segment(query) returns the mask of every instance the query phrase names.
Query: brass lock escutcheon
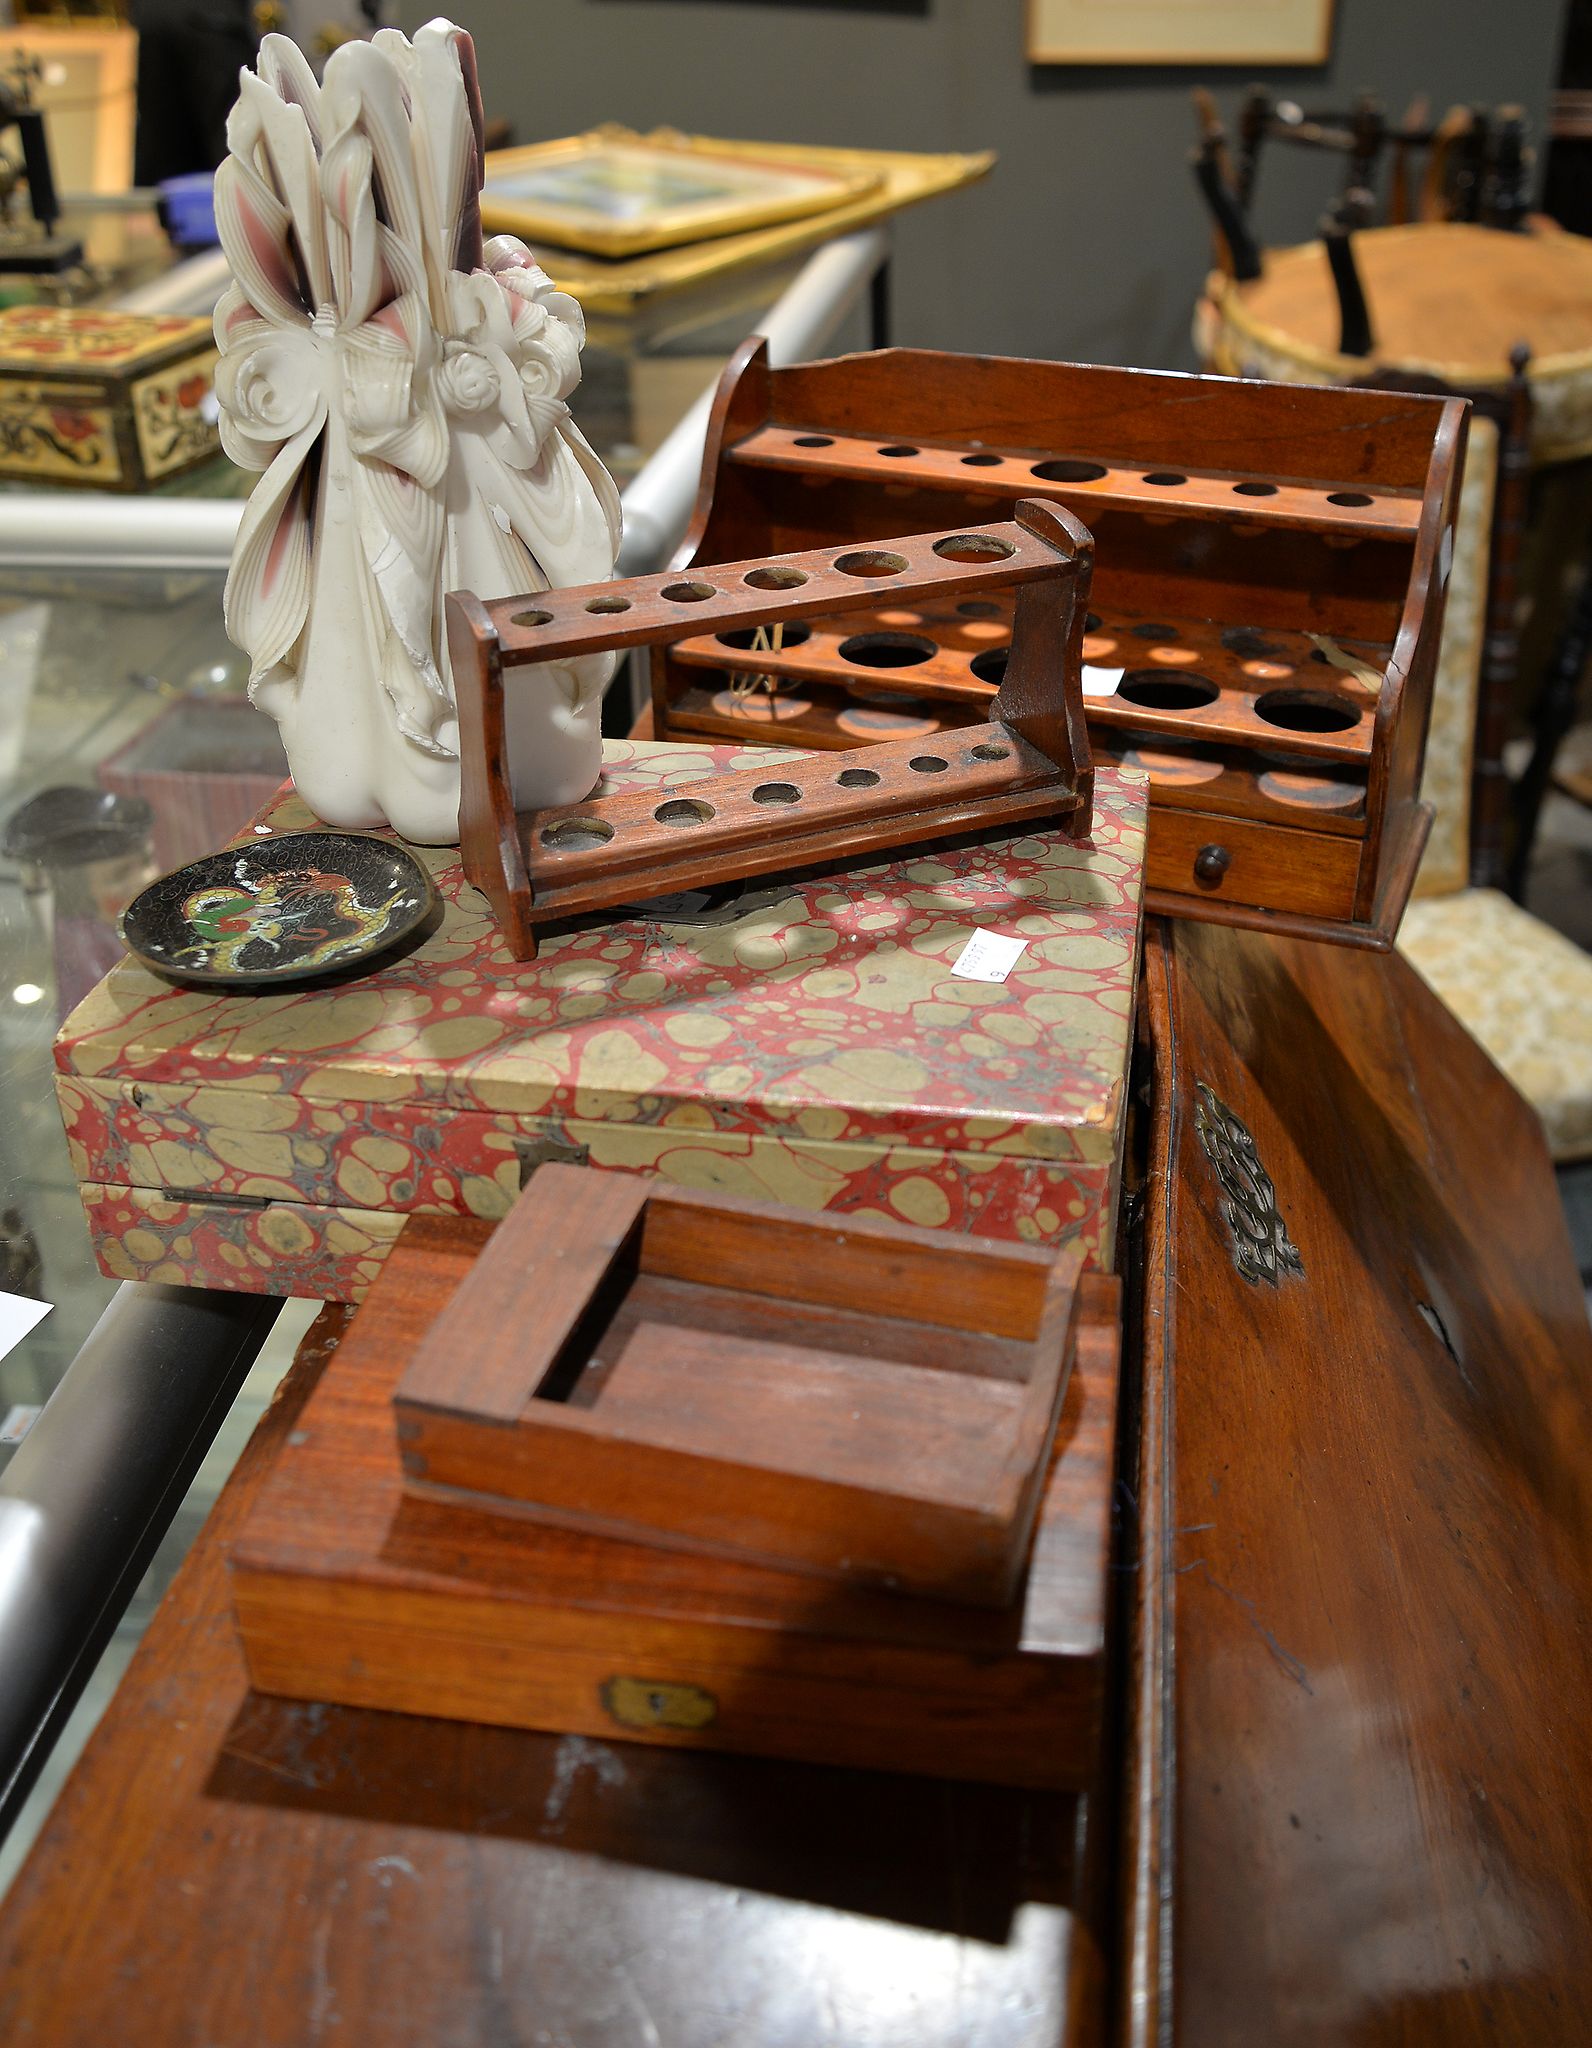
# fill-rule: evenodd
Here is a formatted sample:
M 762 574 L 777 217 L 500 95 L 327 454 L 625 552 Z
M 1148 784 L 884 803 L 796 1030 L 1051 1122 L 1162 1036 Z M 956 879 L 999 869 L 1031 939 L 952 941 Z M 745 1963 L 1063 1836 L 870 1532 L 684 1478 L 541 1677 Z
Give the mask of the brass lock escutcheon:
M 1262 1163 L 1250 1128 L 1202 1082 L 1196 1082 L 1194 1130 L 1222 1191 L 1220 1211 L 1229 1229 L 1233 1261 L 1239 1273 L 1250 1283 L 1277 1287 L 1284 1275 L 1304 1276 L 1303 1262 L 1277 1203 L 1274 1183 Z
M 717 1718 L 718 1706 L 715 1696 L 703 1688 L 687 1683 L 617 1676 L 609 1679 L 598 1689 L 603 1708 L 620 1726 L 634 1730 L 653 1729 L 694 1730 L 708 1726 Z

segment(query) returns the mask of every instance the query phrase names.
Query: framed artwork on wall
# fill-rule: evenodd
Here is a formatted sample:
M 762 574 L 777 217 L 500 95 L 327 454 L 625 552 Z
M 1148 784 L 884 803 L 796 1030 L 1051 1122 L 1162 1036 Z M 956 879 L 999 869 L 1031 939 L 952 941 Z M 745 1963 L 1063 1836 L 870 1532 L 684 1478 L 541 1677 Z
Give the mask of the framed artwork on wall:
M 1326 61 L 1330 46 L 1334 0 L 1026 0 L 1026 55 L 1031 63 L 1110 64 L 1318 64 Z

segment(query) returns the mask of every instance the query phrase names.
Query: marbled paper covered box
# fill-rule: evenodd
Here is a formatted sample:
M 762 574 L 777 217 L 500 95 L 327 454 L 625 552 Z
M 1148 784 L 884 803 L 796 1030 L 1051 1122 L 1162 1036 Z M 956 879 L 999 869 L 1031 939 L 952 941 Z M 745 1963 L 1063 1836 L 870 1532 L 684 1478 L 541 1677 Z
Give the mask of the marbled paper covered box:
M 549 939 L 534 965 L 514 964 L 452 853 L 426 852 L 446 905 L 442 926 L 419 950 L 338 987 L 252 998 L 171 987 L 130 961 L 119 966 L 67 1020 L 57 1044 L 59 1098 L 100 1262 L 118 1277 L 347 1299 L 367 1288 L 408 1212 L 505 1213 L 538 1151 L 810 1209 L 832 1208 L 1045 1245 L 1081 1239 L 1109 1262 L 1137 965 L 1145 804 L 1143 778 L 1101 770 L 1090 841 L 1036 833 L 791 885 L 756 883 L 722 908 L 670 904 Z M 679 785 L 737 764 L 738 749 L 609 743 L 608 785 Z M 1026 937 L 1028 946 L 1004 984 L 956 978 L 951 965 L 978 926 Z M 279 830 L 311 822 L 298 799 L 284 796 L 264 815 Z

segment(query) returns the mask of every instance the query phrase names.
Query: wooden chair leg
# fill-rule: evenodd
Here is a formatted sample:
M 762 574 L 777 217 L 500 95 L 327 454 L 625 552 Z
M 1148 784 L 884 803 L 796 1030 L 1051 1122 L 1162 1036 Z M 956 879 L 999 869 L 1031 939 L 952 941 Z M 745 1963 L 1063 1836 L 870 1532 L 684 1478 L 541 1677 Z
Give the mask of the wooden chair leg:
M 1530 471 L 1531 403 L 1527 374 L 1531 351 L 1522 343 L 1511 352 L 1512 373 L 1507 412 L 1499 431 L 1497 478 L 1490 535 L 1486 609 L 1472 775 L 1470 878 L 1473 887 L 1505 887 L 1511 791 L 1502 755 L 1508 734 L 1519 660 L 1518 603 L 1519 559 L 1524 531 Z
M 1217 145 L 1208 136 L 1193 153 L 1192 163 L 1196 182 L 1228 251 L 1230 273 L 1237 282 L 1246 282 L 1258 278 L 1262 273 L 1261 257 L 1253 237 L 1221 175 Z
M 1362 357 L 1371 354 L 1373 335 L 1368 308 L 1353 251 L 1348 214 L 1355 195 L 1351 195 L 1322 220 L 1322 235 L 1339 304 L 1340 322 L 1339 350 L 1341 354 Z
M 1581 680 L 1592 652 L 1592 556 L 1590 552 L 1574 602 L 1544 678 L 1532 714 L 1533 750 L 1514 792 L 1514 843 L 1507 881 L 1508 892 L 1516 902 L 1523 902 L 1542 804 L 1550 784 L 1555 757 L 1574 721 Z
M 1237 165 L 1234 187 L 1236 204 L 1247 219 L 1251 209 L 1260 151 L 1272 116 L 1271 96 L 1265 87 L 1253 86 L 1247 93 L 1239 115 Z

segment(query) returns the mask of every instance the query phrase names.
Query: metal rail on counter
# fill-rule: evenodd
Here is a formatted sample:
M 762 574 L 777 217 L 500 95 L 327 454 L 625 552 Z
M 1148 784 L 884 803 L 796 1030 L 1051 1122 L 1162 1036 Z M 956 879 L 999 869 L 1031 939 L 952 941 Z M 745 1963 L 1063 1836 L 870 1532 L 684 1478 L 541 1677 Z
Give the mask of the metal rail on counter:
M 0 1839 L 8 1831 L 145 1570 L 275 1319 L 280 1304 L 272 1298 L 126 1283 L 118 1291 L 0 1478 Z M 27 492 L 0 496 L 0 567 L 65 566 L 93 571 L 226 569 L 242 509 L 239 502 Z M 888 231 L 875 227 L 821 246 L 759 324 L 777 364 L 818 354 L 852 307 L 868 293 L 877 332 L 889 246 Z M 696 492 L 712 392 L 705 391 L 624 493 L 623 575 L 661 567 L 683 534 Z M 225 269 L 207 257 L 185 267 L 162 298 L 138 297 L 145 309 L 203 309 L 225 283 Z
M 282 1306 L 272 1297 L 123 1283 L 0 1476 L 0 1839 L 8 1831 L 151 1559 Z
M 37 566 L 126 571 L 226 570 L 241 516 L 242 501 L 30 492 L 0 495 L 0 568 Z M 878 320 L 876 281 L 886 273 L 890 247 L 887 227 L 873 227 L 820 246 L 771 309 L 748 330 L 766 336 L 776 366 L 818 354 L 859 299 L 869 294 Z M 624 535 L 617 572 L 626 576 L 661 568 L 685 531 L 697 487 L 713 386 L 702 393 L 624 492 Z M 204 292 L 218 293 L 226 278 L 224 260 L 220 271 L 206 270 Z

